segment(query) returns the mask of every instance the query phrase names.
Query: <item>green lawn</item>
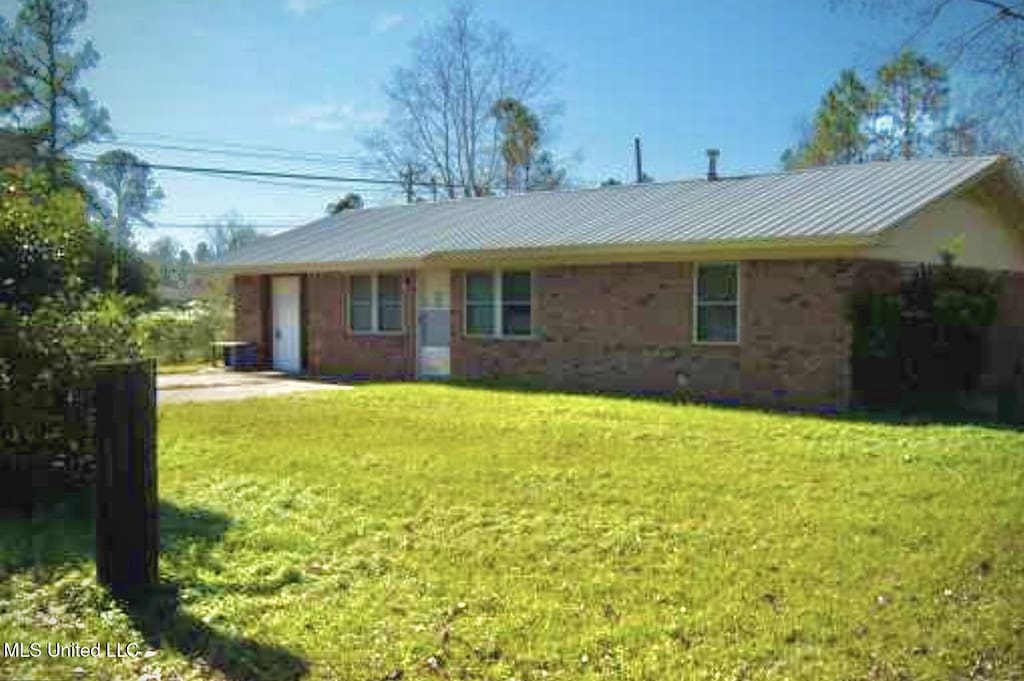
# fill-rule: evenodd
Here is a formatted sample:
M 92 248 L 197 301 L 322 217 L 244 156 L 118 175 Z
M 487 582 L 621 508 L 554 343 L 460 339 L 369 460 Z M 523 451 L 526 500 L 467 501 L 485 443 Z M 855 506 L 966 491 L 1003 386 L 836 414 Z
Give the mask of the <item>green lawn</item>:
M 109 674 L 288 679 L 556 679 L 1020 679 L 1024 673 L 1024 433 L 979 426 L 908 426 L 599 397 L 548 395 L 434 385 L 391 384 L 274 400 L 165 406 L 160 412 L 160 475 L 164 531 L 163 579 L 177 591 L 180 607 L 162 606 L 163 640 L 158 654 L 134 660 L 0 660 L 0 677 L 43 678 L 79 666 Z M 0 557 L 15 568 L 0 581 L 0 638 L 9 641 L 83 640 L 138 641 L 155 631 L 153 614 L 123 611 L 92 583 L 87 523 L 73 506 L 34 522 L 3 520 Z

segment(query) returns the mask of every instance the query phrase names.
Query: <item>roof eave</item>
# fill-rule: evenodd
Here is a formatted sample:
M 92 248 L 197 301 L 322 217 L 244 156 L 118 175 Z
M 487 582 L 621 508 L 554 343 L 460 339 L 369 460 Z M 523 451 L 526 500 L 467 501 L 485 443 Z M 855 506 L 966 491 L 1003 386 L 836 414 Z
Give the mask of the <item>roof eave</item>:
M 249 263 L 206 265 L 205 269 L 229 274 L 286 274 L 343 271 L 407 270 L 439 266 L 479 265 L 506 262 L 548 264 L 552 265 L 597 262 L 675 260 L 691 260 L 721 258 L 741 259 L 818 258 L 854 255 L 859 249 L 876 244 L 876 235 L 845 235 L 841 236 L 791 237 L 628 244 L 612 244 L 448 251 L 432 253 L 420 258 L 280 263 L 268 264 Z

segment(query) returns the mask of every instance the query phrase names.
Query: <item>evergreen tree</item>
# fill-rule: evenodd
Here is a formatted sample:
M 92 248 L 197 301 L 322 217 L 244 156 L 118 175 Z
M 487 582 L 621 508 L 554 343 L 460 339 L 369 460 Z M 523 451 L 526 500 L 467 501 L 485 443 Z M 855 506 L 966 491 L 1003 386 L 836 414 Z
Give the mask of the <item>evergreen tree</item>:
M 113 150 L 101 155 L 87 174 L 98 186 L 102 213 L 116 244 L 124 246 L 131 243 L 131 230 L 134 223 L 152 225 L 147 216 L 158 208 L 164 196 L 162 189 L 157 185 L 149 165 L 127 151 Z
M 788 168 L 795 168 L 824 165 L 850 163 L 863 160 L 870 140 L 866 130 L 866 118 L 871 110 L 873 98 L 868 88 L 851 68 L 842 71 L 839 78 L 824 95 L 815 116 L 812 131 L 809 137 L 794 148 L 786 151 L 783 156 L 783 164 Z
M 77 146 L 110 133 L 108 111 L 95 103 L 89 92 L 79 81 L 84 72 L 97 64 L 99 57 L 90 40 L 77 50 L 75 33 L 87 16 L 86 0 L 23 0 L 13 26 L 0 25 L 0 61 L 4 63 L 6 84 L 4 95 L 0 100 L 0 115 L 18 130 L 41 138 L 42 157 L 54 168 L 59 159 Z
M 897 58 L 881 67 L 878 72 L 878 101 L 876 131 L 877 135 L 877 157 L 887 160 L 897 157 L 908 159 L 923 155 L 933 147 L 932 134 L 942 129 L 948 106 L 949 92 L 947 72 L 944 67 L 911 50 L 903 50 Z

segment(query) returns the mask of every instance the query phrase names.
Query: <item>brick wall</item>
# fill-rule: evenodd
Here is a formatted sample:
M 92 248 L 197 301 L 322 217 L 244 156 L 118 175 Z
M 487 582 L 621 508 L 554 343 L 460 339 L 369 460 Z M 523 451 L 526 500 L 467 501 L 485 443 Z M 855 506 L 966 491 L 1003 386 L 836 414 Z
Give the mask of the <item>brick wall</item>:
M 306 335 L 307 371 L 315 374 L 387 379 L 410 378 L 415 375 L 415 362 L 413 326 L 415 321 L 415 277 L 413 272 L 402 272 L 406 284 L 404 292 L 404 331 L 400 334 L 353 334 L 348 328 L 346 317 L 346 305 L 349 287 L 349 276 L 341 273 L 318 273 L 306 275 Z
M 734 346 L 711 346 L 692 343 L 693 263 L 656 263 L 548 268 L 536 271 L 535 339 L 524 340 L 473 339 L 462 337 L 462 272 L 453 272 L 453 374 L 458 377 L 511 377 L 532 379 L 554 387 L 671 393 L 681 386 L 699 398 L 829 408 L 847 405 L 850 398 L 849 354 L 850 334 L 843 307 L 846 294 L 858 288 L 886 286 L 899 277 L 898 264 L 830 261 L 746 261 L 741 268 L 741 344 Z
M 515 378 L 555 388 L 641 392 L 674 392 L 681 388 L 699 398 L 773 405 L 794 405 L 815 408 L 844 407 L 851 401 L 850 349 L 851 333 L 844 314 L 847 295 L 858 290 L 896 291 L 901 277 L 901 264 L 876 261 L 745 261 L 741 268 L 741 343 L 736 346 L 706 346 L 692 343 L 693 263 L 659 263 L 548 267 L 535 271 L 534 339 L 472 339 L 462 335 L 463 272 L 452 272 L 452 375 L 457 378 Z M 374 378 L 410 378 L 415 376 L 415 272 L 405 272 L 405 332 L 397 335 L 357 335 L 347 329 L 345 310 L 349 276 L 339 273 L 308 274 L 304 281 L 306 368 L 312 373 Z M 1004 375 L 1017 360 L 1024 360 L 1024 275 L 1010 276 L 1000 306 L 1000 321 L 993 331 L 988 383 Z M 269 288 L 259 276 L 240 276 L 235 279 L 237 337 L 260 344 L 263 358 L 270 360 L 260 302 Z
M 235 339 L 257 344 L 259 361 L 262 366 L 270 365 L 270 350 L 267 346 L 267 329 L 264 318 L 264 298 L 268 293 L 269 281 L 262 275 L 239 275 L 234 277 L 233 287 Z

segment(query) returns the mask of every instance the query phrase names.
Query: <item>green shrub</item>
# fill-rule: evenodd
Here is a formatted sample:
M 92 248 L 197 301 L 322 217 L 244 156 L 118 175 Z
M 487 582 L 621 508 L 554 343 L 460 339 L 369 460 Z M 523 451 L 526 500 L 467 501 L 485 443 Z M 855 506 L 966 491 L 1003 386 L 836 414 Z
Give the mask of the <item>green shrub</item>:
M 65 484 L 80 485 L 91 481 L 95 463 L 91 412 L 92 362 L 138 355 L 130 314 L 131 301 L 119 295 L 92 293 L 80 297 L 72 296 L 40 299 L 31 315 L 19 315 L 6 306 L 0 306 L 0 426 L 0 441 L 3 449 L 0 466 L 6 485 L 40 490 Z
M 210 343 L 224 338 L 228 320 L 227 310 L 222 306 L 214 303 L 196 300 L 179 307 L 166 307 L 143 315 L 138 319 L 139 334 L 146 354 L 156 356 L 160 362 L 172 364 L 203 360 L 210 356 Z
M 36 174 L 6 170 L 0 176 L 0 392 L 0 493 L 5 501 L 33 499 L 40 490 L 54 490 L 61 483 L 81 484 L 91 480 L 94 456 L 90 394 L 93 363 L 100 360 L 121 359 L 139 354 L 132 321 L 136 303 L 118 292 L 89 291 L 79 273 L 89 262 L 92 234 L 80 195 L 72 189 L 55 190 Z
M 862 400 L 868 403 L 904 402 L 931 408 L 956 408 L 965 393 L 975 389 L 985 361 L 985 342 L 988 330 L 995 321 L 1002 284 L 1001 277 L 981 270 L 957 267 L 951 252 L 943 252 L 939 265 L 920 265 L 902 284 L 898 293 L 863 293 L 853 297 L 848 311 L 853 329 L 853 383 Z

